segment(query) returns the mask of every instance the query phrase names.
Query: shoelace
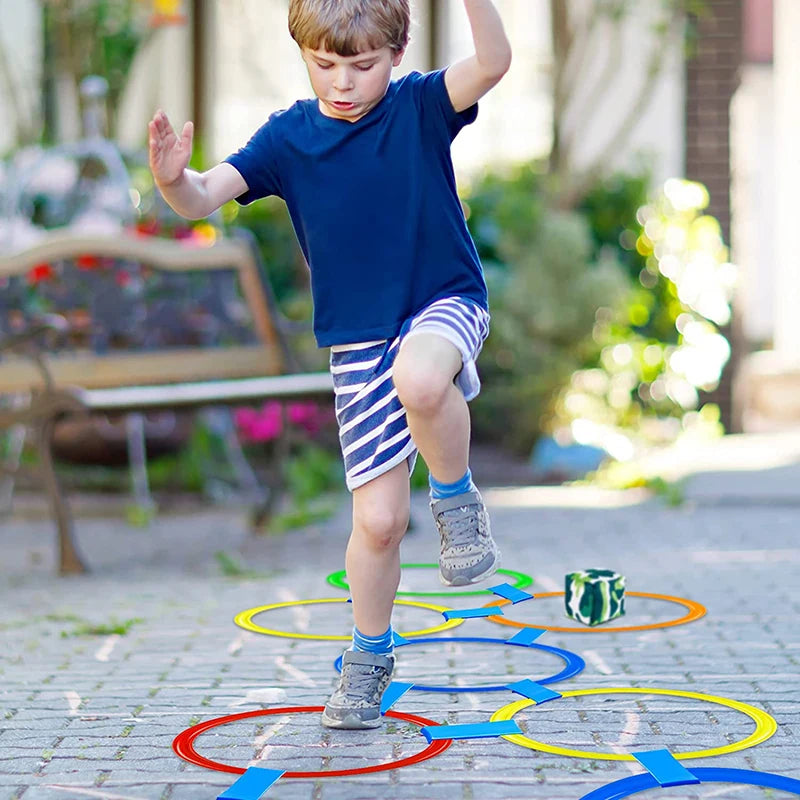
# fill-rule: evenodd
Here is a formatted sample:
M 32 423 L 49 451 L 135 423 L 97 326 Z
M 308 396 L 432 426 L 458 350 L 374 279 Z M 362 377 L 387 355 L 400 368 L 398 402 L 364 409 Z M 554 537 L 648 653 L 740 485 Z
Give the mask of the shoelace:
M 381 679 L 380 673 L 386 673 L 381 667 L 369 667 L 361 665 L 348 664 L 343 673 L 343 689 L 345 697 L 349 700 L 361 700 L 365 698 L 372 699 L 375 693 L 375 678 Z
M 447 545 L 449 547 L 454 547 L 467 546 L 475 542 L 474 532 L 478 522 L 478 515 L 477 511 L 470 511 L 466 516 L 460 516 L 463 512 L 472 507 L 466 506 L 455 510 L 457 513 L 449 512 L 444 512 L 443 517 L 445 523 L 443 527 Z

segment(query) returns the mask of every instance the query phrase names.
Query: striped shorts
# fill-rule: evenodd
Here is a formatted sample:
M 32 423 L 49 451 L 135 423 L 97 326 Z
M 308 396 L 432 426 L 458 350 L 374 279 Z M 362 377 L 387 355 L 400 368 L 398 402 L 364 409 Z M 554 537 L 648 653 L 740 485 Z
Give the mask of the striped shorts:
M 339 435 L 345 466 L 347 488 L 351 491 L 374 479 L 406 459 L 411 473 L 416 460 L 417 450 L 411 438 L 404 409 L 398 398 L 392 379 L 392 366 L 402 344 L 407 338 L 422 333 L 439 335 L 451 342 L 461 353 L 463 367 L 454 381 L 469 402 L 481 391 L 475 361 L 489 332 L 489 314 L 470 300 L 452 297 L 434 302 L 405 323 L 396 339 L 331 346 L 330 367 L 333 378 Z

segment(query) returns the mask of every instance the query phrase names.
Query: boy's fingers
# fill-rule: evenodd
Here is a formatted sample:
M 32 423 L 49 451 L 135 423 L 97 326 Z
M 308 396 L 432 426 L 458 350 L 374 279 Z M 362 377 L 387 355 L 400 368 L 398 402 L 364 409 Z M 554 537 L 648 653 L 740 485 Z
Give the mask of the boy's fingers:
M 164 136 L 172 132 L 171 125 L 163 111 L 159 111 L 154 119 L 156 127 L 160 135 Z

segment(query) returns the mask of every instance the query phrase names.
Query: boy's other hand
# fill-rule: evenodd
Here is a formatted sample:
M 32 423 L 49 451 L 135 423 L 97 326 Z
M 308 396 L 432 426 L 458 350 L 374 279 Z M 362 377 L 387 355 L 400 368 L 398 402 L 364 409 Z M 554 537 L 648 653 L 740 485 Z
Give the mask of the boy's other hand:
M 179 179 L 188 165 L 192 153 L 193 125 L 191 121 L 185 123 L 180 136 L 176 134 L 164 111 L 158 110 L 148 125 L 149 133 L 149 161 L 151 170 L 157 185 L 162 186 L 170 185 Z

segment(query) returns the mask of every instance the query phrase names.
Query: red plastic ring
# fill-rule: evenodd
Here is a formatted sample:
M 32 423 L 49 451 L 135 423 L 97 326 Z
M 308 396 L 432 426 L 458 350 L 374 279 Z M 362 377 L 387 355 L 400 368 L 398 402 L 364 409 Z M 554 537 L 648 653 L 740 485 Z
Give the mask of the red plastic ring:
M 203 733 L 221 725 L 253 717 L 294 713 L 322 713 L 324 706 L 301 706 L 255 710 L 217 718 L 200 723 L 180 733 L 174 740 L 172 746 L 177 755 L 190 763 L 209 769 L 236 774 L 244 774 L 246 769 L 217 762 L 202 756 L 194 749 L 194 740 Z M 315 778 L 340 777 L 386 771 L 416 764 L 434 757 L 445 751 L 453 743 L 452 739 L 432 740 L 429 746 L 418 753 L 406 758 L 384 764 L 353 769 L 324 771 L 285 771 L 281 778 Z M 386 716 L 415 724 L 421 727 L 440 724 L 419 716 L 389 711 Z

